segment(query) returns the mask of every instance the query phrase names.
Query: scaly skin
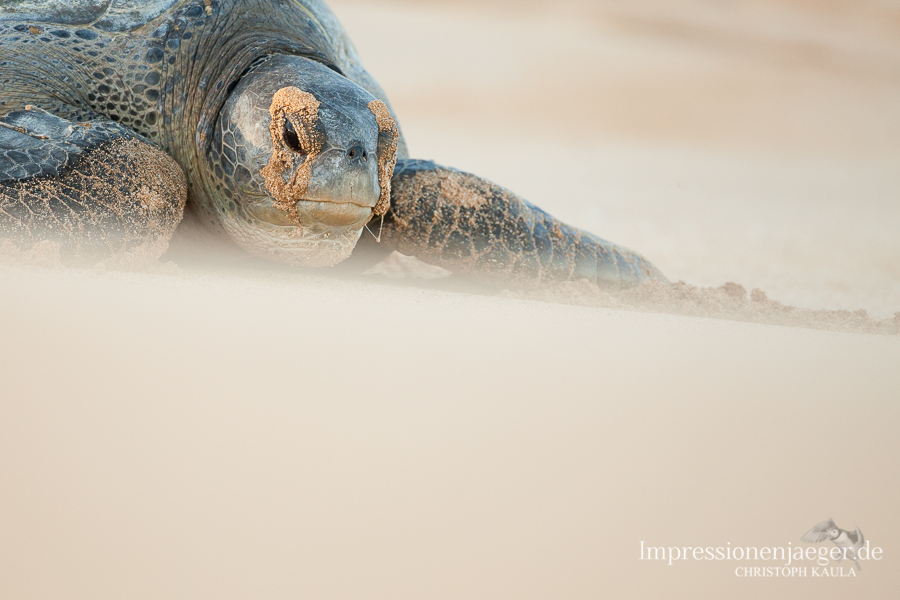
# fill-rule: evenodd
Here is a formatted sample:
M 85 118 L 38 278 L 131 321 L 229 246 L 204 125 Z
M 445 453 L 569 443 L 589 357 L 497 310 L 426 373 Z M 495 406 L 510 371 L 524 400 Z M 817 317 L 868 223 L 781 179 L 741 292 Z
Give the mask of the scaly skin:
M 386 246 L 456 272 L 463 272 L 494 281 L 516 281 L 529 284 L 586 279 L 603 287 L 629 287 L 649 278 L 665 281 L 663 274 L 640 255 L 565 224 L 507 190 L 476 176 L 439 166 L 429 161 L 401 160 L 397 164 L 392 182 L 392 207 L 384 219 L 382 241 Z M 376 230 L 381 225 L 375 222 L 370 226 Z
M 68 123 L 60 137 L 41 137 L 51 121 L 36 119 L 37 128 L 18 130 L 0 127 L 0 192 L 12 203 L 45 216 L 31 220 L 33 226 L 60 221 L 61 206 L 76 212 L 79 202 L 66 204 L 63 177 L 96 153 L 111 162 L 104 188 L 77 187 L 85 207 L 99 188 L 125 199 L 111 205 L 109 223 L 122 214 L 139 215 L 142 176 L 102 144 L 124 141 L 146 147 L 143 156 L 157 145 L 185 172 L 189 210 L 197 221 L 225 236 L 224 223 L 242 223 L 266 236 L 234 196 L 234 183 L 258 178 L 237 159 L 235 136 L 215 133 L 221 110 L 242 77 L 268 55 L 277 54 L 312 58 L 334 77 L 341 74 L 387 104 L 383 90 L 366 73 L 344 31 L 321 0 L 122 0 L 104 7 L 77 0 L 64 15 L 41 15 L 39 2 L 21 0 L 0 10 L 0 122 L 32 106 Z M 642 257 L 564 224 L 507 191 L 481 179 L 427 163 L 401 160 L 393 177 L 392 206 L 385 219 L 384 245 L 458 271 L 466 271 L 495 280 L 517 279 L 531 283 L 585 278 L 605 286 L 634 285 L 647 278 L 665 278 Z M 156 171 L 169 173 L 166 181 L 151 190 L 168 205 L 179 210 L 178 175 L 159 157 Z M 113 132 L 111 139 L 73 151 L 70 141 L 92 127 Z M 30 188 L 24 194 L 19 186 L 44 177 L 40 190 L 50 197 L 46 209 L 34 210 L 44 200 Z M 34 140 L 48 139 L 47 146 L 22 155 L 20 133 Z M 11 228 L 3 218 L 21 230 L 21 212 L 0 217 L 0 233 Z M 86 222 L 75 220 L 65 229 L 76 239 Z M 396 156 L 408 158 L 401 133 Z M 163 231 L 151 222 L 146 228 L 132 227 L 127 231 Z
M 138 266 L 154 262 L 164 251 L 181 218 L 186 198 L 186 187 L 182 171 L 172 159 L 156 147 L 122 126 L 95 115 L 89 116 L 88 123 L 74 123 L 35 108 L 7 113 L 0 122 L 0 244 L 26 251 L 43 242 L 53 242 L 64 263 L 103 263 L 124 266 Z
M 215 214 L 237 209 L 217 200 L 227 193 L 219 176 L 203 164 L 211 143 L 216 119 L 233 85 L 257 60 L 270 54 L 307 56 L 335 68 L 385 102 L 384 93 L 359 64 L 355 51 L 338 23 L 323 4 L 315 0 L 271 2 L 260 0 L 177 0 L 160 16 L 132 31 L 107 31 L 88 25 L 61 25 L 30 21 L 0 20 L 0 115 L 32 105 L 76 123 L 86 121 L 99 114 L 140 134 L 158 145 L 181 166 L 187 178 L 190 204 L 205 224 L 225 234 Z

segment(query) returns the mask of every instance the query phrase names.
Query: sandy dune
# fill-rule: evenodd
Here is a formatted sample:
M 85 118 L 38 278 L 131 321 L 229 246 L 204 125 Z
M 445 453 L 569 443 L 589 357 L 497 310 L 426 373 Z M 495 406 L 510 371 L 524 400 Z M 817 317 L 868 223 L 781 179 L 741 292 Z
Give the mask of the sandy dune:
M 896 336 L 860 335 L 548 303 L 443 288 L 440 282 L 281 269 L 251 259 L 215 265 L 191 262 L 145 274 L 0 267 L 0 598 L 807 598 L 889 598 L 900 586 L 898 496 L 900 345 Z M 370 70 L 389 91 L 413 153 L 489 177 L 572 223 L 642 252 L 674 280 L 715 287 L 731 280 L 806 308 L 864 309 L 881 319 L 900 311 L 900 112 L 900 12 L 892 2 L 747 1 L 743 2 L 574 2 L 386 2 L 332 2 Z M 884 559 L 866 562 L 856 578 L 738 578 L 734 568 L 772 563 L 640 561 L 640 541 L 656 546 L 788 546 L 829 516 L 845 529 L 859 527 Z

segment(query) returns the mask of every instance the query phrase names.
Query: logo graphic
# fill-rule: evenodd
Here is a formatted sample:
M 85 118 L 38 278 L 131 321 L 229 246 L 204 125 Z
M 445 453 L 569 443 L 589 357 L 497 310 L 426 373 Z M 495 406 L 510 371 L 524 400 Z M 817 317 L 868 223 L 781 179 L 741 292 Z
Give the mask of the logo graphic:
M 859 561 L 859 551 L 865 544 L 864 536 L 858 526 L 855 532 L 850 532 L 839 528 L 831 518 L 818 524 L 801 537 L 801 541 L 811 544 L 818 544 L 829 538 L 841 551 L 840 555 L 835 559 L 838 563 L 847 557 L 855 562 L 857 570 L 862 570 Z

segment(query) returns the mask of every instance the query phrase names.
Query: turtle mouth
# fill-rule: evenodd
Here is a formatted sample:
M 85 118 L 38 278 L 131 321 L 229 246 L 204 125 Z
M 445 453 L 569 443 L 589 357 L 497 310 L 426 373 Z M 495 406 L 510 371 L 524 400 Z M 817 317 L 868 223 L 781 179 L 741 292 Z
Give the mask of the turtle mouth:
M 329 201 L 301 200 L 295 204 L 295 208 L 302 224 L 309 220 L 309 224 L 318 223 L 338 227 L 347 227 L 359 224 L 360 229 L 372 215 L 373 207 L 360 205 L 352 202 L 338 203 Z
M 295 202 L 292 210 L 287 211 L 275 206 L 271 201 L 266 203 L 250 205 L 246 210 L 252 216 L 259 220 L 273 225 L 287 227 L 295 227 L 299 225 L 308 228 L 325 227 L 352 228 L 361 229 L 372 216 L 373 207 L 361 205 L 351 202 L 340 202 L 325 200 L 311 200 L 303 199 Z

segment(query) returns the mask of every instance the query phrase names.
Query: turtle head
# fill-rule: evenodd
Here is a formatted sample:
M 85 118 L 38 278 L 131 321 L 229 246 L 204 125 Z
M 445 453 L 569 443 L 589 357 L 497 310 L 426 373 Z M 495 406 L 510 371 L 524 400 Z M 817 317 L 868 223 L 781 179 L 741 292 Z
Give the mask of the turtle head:
M 399 131 L 386 105 L 356 84 L 320 63 L 302 57 L 277 55 L 260 62 L 238 82 L 220 113 L 212 143 L 206 156 L 208 173 L 213 177 L 213 189 L 207 199 L 220 224 L 238 244 L 255 254 L 295 264 L 311 266 L 331 266 L 350 255 L 366 223 L 374 216 L 382 215 L 389 207 L 391 174 L 394 168 Z

